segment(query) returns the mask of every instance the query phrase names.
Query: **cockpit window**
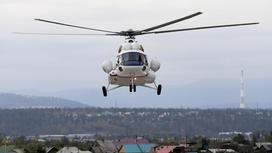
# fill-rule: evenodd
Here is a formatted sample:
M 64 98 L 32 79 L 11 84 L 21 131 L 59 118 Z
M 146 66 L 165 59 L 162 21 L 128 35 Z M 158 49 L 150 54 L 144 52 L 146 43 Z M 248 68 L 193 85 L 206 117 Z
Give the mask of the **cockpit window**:
M 145 55 L 137 52 L 127 52 L 129 53 L 125 53 L 121 55 L 122 60 L 121 64 L 125 66 L 138 66 L 145 65 L 147 64 L 147 60 Z

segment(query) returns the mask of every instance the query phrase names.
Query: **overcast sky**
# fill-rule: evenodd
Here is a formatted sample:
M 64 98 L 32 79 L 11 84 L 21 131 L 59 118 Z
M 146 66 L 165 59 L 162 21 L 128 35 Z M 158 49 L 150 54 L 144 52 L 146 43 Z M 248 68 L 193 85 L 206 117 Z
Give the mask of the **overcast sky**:
M 59 90 L 73 88 L 99 88 L 107 83 L 107 75 L 102 71 L 101 64 L 106 59 L 114 60 L 119 46 L 124 41 L 124 37 L 82 36 L 59 36 L 15 35 L 11 32 L 37 32 L 68 33 L 97 33 L 91 31 L 66 27 L 34 21 L 34 17 L 90 27 L 119 31 L 130 29 L 140 30 L 200 11 L 204 14 L 191 19 L 162 29 L 184 28 L 200 26 L 249 22 L 260 22 L 260 25 L 184 32 L 156 35 L 138 36 L 137 40 L 142 43 L 149 58 L 155 58 L 161 61 L 161 69 L 158 73 L 158 82 L 171 86 L 177 86 L 199 81 L 212 80 L 239 79 L 240 70 L 244 68 L 247 79 L 271 79 L 272 75 L 271 67 L 272 63 L 272 16 L 272 0 L 173 0 L 167 1 L 161 0 L 42 0 L 0 0 L 0 17 L 1 21 L 0 36 L 0 90 L 27 89 L 50 90 Z

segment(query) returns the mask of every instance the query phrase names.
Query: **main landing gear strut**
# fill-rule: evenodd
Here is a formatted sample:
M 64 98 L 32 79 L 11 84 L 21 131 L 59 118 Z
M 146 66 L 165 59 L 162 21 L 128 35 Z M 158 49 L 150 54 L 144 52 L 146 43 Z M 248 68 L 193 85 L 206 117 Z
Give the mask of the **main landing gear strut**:
M 161 94 L 162 86 L 161 84 L 157 85 L 154 81 L 154 85 L 155 87 L 150 86 L 146 85 L 140 85 L 147 88 L 153 89 L 157 91 L 157 95 L 160 95 Z M 102 88 L 103 96 L 106 97 L 107 97 L 107 93 L 112 90 L 122 87 L 124 87 L 119 85 L 112 88 L 109 88 L 110 84 L 110 82 L 107 87 L 103 86 Z M 135 80 L 131 79 L 131 84 L 129 86 L 129 92 L 136 92 L 136 84 L 135 86 L 134 81 Z
M 129 91 L 131 92 L 133 92 L 131 91 L 136 92 L 136 85 L 134 83 L 134 78 L 131 78 L 130 80 L 131 84 L 129 86 Z
M 157 95 L 161 95 L 162 86 L 161 84 L 157 85 L 154 83 L 155 87 L 152 87 L 145 85 L 142 87 L 152 88 L 150 89 L 155 89 L 157 91 Z M 102 88 L 103 96 L 106 97 L 107 97 L 108 90 L 109 91 L 116 89 L 120 87 L 123 87 L 121 86 L 117 86 L 113 88 L 109 89 L 108 87 L 103 86 Z M 129 91 L 132 92 L 136 92 L 136 86 L 135 84 L 133 85 L 129 85 Z

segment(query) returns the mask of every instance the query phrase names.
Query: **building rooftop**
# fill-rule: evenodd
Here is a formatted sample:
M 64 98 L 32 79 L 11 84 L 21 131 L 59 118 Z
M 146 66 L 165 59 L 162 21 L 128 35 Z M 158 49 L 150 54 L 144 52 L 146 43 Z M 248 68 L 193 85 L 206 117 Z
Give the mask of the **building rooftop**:
M 122 145 L 122 146 L 120 150 L 120 153 L 147 153 L 151 152 L 152 148 L 156 145 L 152 144 L 126 144 Z
M 0 153 L 8 153 L 14 150 L 15 148 L 15 146 L 13 145 L 4 146 L 6 145 L 0 147 Z
M 153 153 L 168 153 L 172 151 L 173 151 L 173 149 L 177 146 L 158 146 L 154 147 Z

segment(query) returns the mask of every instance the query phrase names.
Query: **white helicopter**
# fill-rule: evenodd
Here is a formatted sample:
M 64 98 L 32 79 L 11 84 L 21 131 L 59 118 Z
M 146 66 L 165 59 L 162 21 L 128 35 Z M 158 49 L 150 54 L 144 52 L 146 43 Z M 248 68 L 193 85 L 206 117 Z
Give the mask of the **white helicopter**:
M 135 40 L 135 36 L 141 35 L 152 34 L 157 34 L 164 33 L 185 31 L 205 29 L 226 27 L 250 25 L 259 24 L 258 22 L 251 23 L 229 24 L 225 25 L 207 26 L 198 27 L 181 29 L 177 29 L 157 31 L 152 31 L 154 30 L 189 19 L 202 14 L 202 12 L 198 12 L 169 22 L 141 30 L 134 30 L 130 29 L 126 31 L 121 31 L 119 32 L 86 27 L 69 24 L 47 20 L 41 19 L 34 19 L 38 21 L 61 25 L 66 26 L 94 31 L 105 32 L 105 34 L 69 34 L 37 33 L 28 33 L 16 32 L 16 34 L 27 34 L 50 35 L 94 35 L 117 36 L 125 36 L 126 38 L 124 43 L 120 47 L 118 51 L 117 58 L 116 62 L 114 64 L 110 61 L 103 62 L 102 67 L 104 71 L 108 74 L 108 83 L 107 87 L 103 86 L 102 89 L 103 95 L 106 97 L 109 91 L 116 89 L 120 87 L 129 87 L 129 92 L 136 92 L 136 87 L 141 86 L 157 90 L 157 95 L 161 95 L 162 85 L 158 84 L 158 86 L 155 81 L 156 79 L 155 71 L 156 73 L 160 68 L 160 62 L 156 60 L 148 60 L 142 45 Z M 114 87 L 110 88 L 110 85 L 114 85 Z M 153 84 L 155 86 L 150 86 Z

